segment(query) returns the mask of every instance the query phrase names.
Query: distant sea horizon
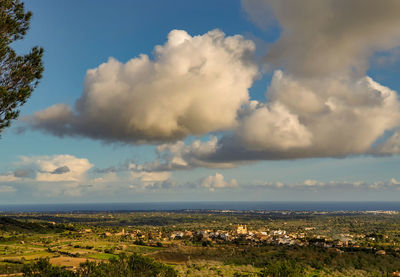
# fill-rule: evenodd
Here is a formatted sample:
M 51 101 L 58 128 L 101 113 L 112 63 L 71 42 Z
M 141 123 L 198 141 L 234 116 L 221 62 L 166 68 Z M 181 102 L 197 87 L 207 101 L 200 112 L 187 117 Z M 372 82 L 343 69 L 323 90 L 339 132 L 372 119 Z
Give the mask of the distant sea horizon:
M 317 211 L 321 212 L 348 211 L 400 211 L 400 201 L 357 201 L 352 202 L 348 201 L 312 201 L 308 202 L 304 201 L 205 201 L 201 202 L 153 202 L 113 203 L 75 203 L 53 204 L 0 204 L 0 213 L 7 213 L 30 212 L 99 212 L 154 211 L 171 211 L 194 210 L 222 210 L 245 211 Z

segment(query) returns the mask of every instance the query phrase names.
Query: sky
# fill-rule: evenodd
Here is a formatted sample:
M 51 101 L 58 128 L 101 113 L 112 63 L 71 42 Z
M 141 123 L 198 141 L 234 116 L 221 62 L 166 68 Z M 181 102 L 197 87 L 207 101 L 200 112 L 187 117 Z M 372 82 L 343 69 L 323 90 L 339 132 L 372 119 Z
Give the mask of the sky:
M 325 0 L 285 1 L 271 0 L 165 1 L 159 0 L 137 1 L 75 1 L 26 0 L 25 7 L 33 13 L 30 29 L 24 39 L 12 45 L 20 53 L 26 53 L 35 45 L 43 46 L 45 70 L 40 83 L 21 110 L 21 117 L 0 135 L 0 200 L 2 204 L 125 202 L 217 201 L 397 201 L 400 195 L 399 153 L 400 149 L 400 103 L 398 97 L 400 89 L 400 3 L 396 0 Z

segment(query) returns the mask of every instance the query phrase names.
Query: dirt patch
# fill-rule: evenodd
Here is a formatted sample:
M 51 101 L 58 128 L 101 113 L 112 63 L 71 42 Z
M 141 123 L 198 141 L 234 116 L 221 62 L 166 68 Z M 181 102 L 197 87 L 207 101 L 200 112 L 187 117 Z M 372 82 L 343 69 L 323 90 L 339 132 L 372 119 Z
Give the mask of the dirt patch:
M 57 258 L 52 258 L 50 259 L 50 263 L 57 266 L 64 266 L 71 267 L 71 266 L 75 267 L 79 267 L 80 264 L 86 262 L 86 260 L 93 261 L 97 261 L 94 259 L 81 258 L 67 257 L 55 257 Z

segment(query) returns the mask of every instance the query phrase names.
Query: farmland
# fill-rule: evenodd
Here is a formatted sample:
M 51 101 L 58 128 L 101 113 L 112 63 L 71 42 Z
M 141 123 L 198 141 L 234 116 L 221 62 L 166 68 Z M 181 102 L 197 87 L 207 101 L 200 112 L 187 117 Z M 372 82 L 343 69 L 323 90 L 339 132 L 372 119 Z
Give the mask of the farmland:
M 181 276 L 268 276 L 268 270 L 287 270 L 288 274 L 298 274 L 314 276 L 346 276 L 354 274 L 361 276 L 377 276 L 391 274 L 400 269 L 400 215 L 395 212 L 358 212 L 336 213 L 295 212 L 200 211 L 151 212 L 95 212 L 51 213 L 24 213 L 2 214 L 0 218 L 0 274 L 8 275 L 21 273 L 25 267 L 46 259 L 52 266 L 75 272 L 86 262 L 102 263 L 125 256 L 138 255 L 171 266 Z

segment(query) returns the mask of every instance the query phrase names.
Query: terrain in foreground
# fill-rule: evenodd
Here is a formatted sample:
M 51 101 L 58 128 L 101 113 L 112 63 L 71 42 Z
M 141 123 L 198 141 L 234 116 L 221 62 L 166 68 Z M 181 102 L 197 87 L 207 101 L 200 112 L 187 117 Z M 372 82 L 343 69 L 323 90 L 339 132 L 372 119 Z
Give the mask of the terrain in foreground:
M 0 276 L 10 276 L 24 272 L 25 276 L 33 276 L 41 270 L 53 270 L 49 276 L 95 276 L 102 270 L 102 274 L 113 272 L 110 276 L 115 276 L 117 270 L 137 270 L 149 273 L 142 276 L 232 276 L 394 276 L 400 269 L 400 212 L 344 212 L 228 211 L 183 210 L 164 212 L 91 212 L 53 213 L 4 213 L 0 215 Z M 88 271 L 92 270 L 92 275 Z

